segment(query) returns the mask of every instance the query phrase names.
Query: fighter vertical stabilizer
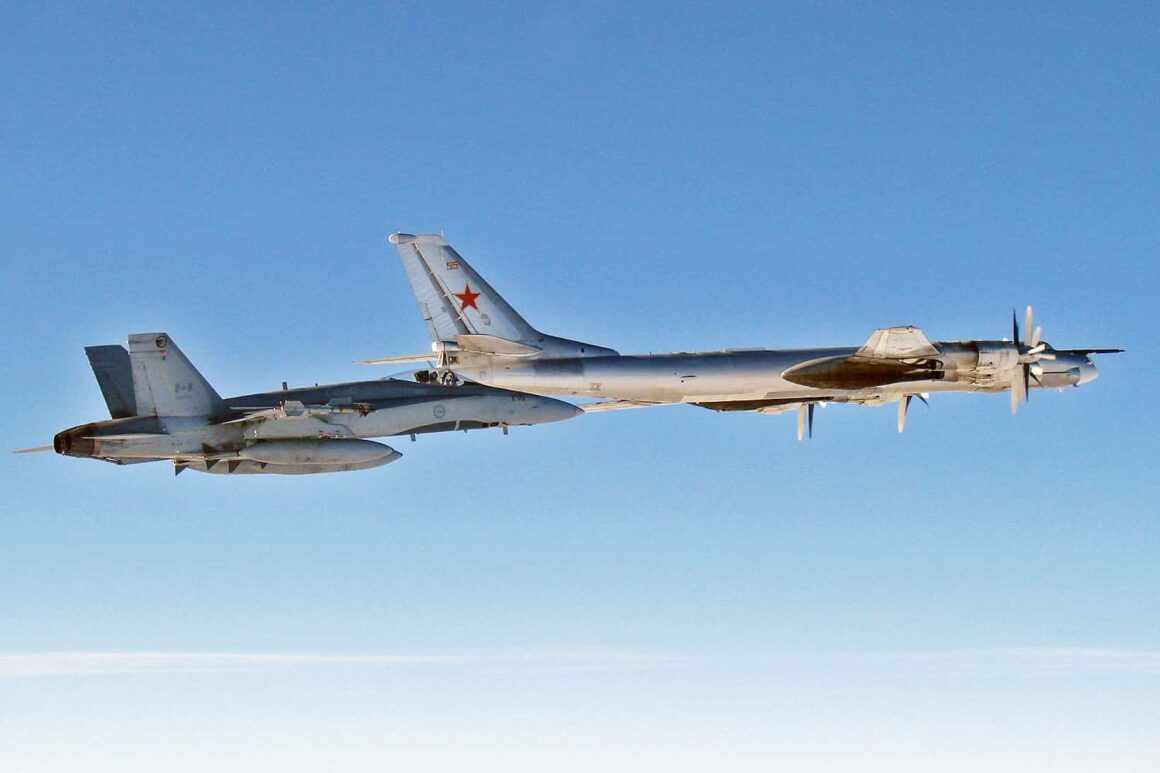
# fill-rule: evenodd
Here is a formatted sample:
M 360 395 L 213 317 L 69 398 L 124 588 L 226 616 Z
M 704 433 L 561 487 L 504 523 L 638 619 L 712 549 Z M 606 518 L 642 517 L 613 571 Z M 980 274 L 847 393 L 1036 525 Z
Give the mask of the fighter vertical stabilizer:
M 180 417 L 215 417 L 224 413 L 221 397 L 190 362 L 165 332 L 133 334 L 129 336 L 129 356 L 132 368 L 132 383 L 136 401 L 137 415 L 144 416 L 150 415 Z
M 137 414 L 136 400 L 129 354 L 123 346 L 117 345 L 85 346 L 85 351 L 112 418 L 117 419 L 130 417 Z

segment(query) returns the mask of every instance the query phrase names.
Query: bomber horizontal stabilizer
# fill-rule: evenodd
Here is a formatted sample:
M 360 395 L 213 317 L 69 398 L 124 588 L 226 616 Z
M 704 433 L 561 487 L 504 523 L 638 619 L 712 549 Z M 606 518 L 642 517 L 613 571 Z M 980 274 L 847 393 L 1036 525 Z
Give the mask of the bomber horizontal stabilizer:
M 542 354 L 543 350 L 538 347 L 490 335 L 478 334 L 463 334 L 457 336 L 456 340 L 462 351 L 472 353 L 485 354 L 508 357 L 524 358 L 533 357 Z
M 577 406 L 586 413 L 604 412 L 649 407 L 655 407 L 665 405 L 672 405 L 677 403 L 655 402 L 648 402 L 628 400 L 607 400 L 603 401 L 590 403 Z
M 435 355 L 429 353 L 425 354 L 418 354 L 394 356 L 359 360 L 355 360 L 355 364 L 368 365 L 377 365 L 414 362 L 422 362 L 434 360 Z

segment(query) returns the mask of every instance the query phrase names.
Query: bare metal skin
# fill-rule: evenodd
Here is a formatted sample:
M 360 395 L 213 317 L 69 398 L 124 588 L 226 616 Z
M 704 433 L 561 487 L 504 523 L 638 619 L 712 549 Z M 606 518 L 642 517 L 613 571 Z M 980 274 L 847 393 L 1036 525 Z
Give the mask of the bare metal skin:
M 899 404 L 899 431 L 903 429 L 910 398 L 938 392 L 1010 392 L 1013 413 L 1032 388 L 1078 387 L 1095 379 L 1099 373 L 1089 355 L 1118 349 L 1055 349 L 1043 341 L 1028 306 L 1022 337 L 1014 318 L 1011 340 L 931 341 L 916 327 L 877 329 L 861 347 L 778 350 L 768 349 L 624 356 L 609 348 L 544 334 L 526 322 L 441 236 L 395 233 L 389 239 L 396 246 L 432 340 L 432 354 L 382 358 L 365 362 L 375 364 L 434 359 L 434 378 L 450 381 L 462 380 L 538 394 L 604 398 L 583 408 L 589 411 L 685 403 L 722 411 L 798 412 L 798 436 L 800 440 L 818 403 L 841 402 L 863 405 Z

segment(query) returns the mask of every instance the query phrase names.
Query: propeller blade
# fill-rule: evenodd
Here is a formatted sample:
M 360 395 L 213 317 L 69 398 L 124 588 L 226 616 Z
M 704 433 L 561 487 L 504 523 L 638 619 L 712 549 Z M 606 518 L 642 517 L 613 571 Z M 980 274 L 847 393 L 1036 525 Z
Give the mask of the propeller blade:
M 1037 347 L 1041 345 L 1040 343 L 1042 335 L 1043 330 L 1042 326 L 1036 326 L 1034 332 L 1032 339 L 1032 346 Z
M 1026 400 L 1025 383 L 1024 374 L 1016 373 L 1013 376 L 1010 386 L 1010 401 L 1012 415 L 1016 414 L 1020 403 Z
M 798 406 L 797 415 L 796 438 L 799 442 L 804 439 L 805 431 L 806 409 L 806 404 L 801 402 Z
M 807 412 L 808 418 L 807 424 L 808 426 L 808 437 L 812 440 L 812 432 L 814 415 L 815 405 L 814 403 L 809 403 Z
M 1018 322 L 1014 307 L 1012 310 L 1012 341 L 1017 344 L 1020 340 L 1020 334 Z
M 38 453 L 52 451 L 54 450 L 52 445 L 42 446 L 15 450 L 11 453 L 20 454 Z
M 1029 401 L 1030 387 L 1030 365 L 1023 365 L 1023 401 Z
M 1030 355 L 1039 354 L 1045 351 L 1046 347 L 1046 343 L 1037 343 L 1025 352 L 1025 354 Z
M 919 393 L 914 396 L 919 398 L 921 402 L 929 408 L 930 404 L 928 399 L 929 397 L 929 393 Z
M 898 407 L 897 430 L 900 434 L 904 432 L 907 416 L 908 409 L 911 399 L 911 395 L 906 395 L 899 398 Z
M 1032 342 L 1033 334 L 1033 310 L 1031 305 L 1028 305 L 1025 310 L 1024 327 L 1024 333 L 1029 337 L 1023 342 L 1028 346 L 1035 346 Z

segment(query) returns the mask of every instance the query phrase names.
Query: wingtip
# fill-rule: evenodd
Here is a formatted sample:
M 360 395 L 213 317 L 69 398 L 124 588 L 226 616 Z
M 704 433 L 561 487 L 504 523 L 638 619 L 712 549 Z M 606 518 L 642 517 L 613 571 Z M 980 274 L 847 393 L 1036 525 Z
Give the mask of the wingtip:
M 387 237 L 389 242 L 395 245 L 408 243 L 416 238 L 416 235 L 402 232 L 393 232 Z

